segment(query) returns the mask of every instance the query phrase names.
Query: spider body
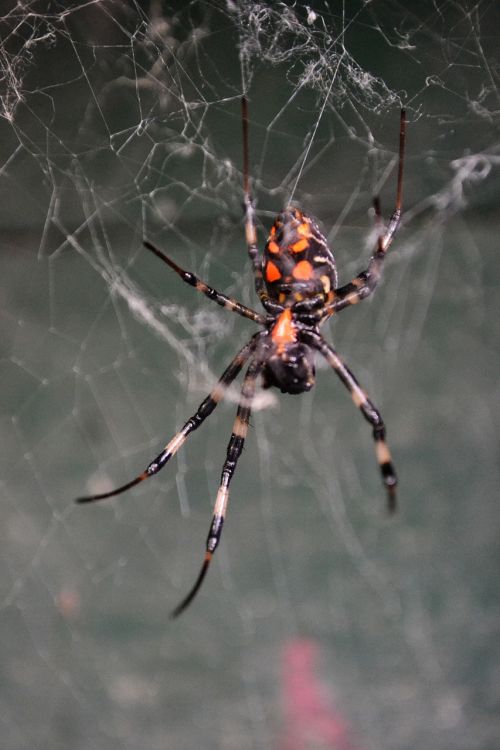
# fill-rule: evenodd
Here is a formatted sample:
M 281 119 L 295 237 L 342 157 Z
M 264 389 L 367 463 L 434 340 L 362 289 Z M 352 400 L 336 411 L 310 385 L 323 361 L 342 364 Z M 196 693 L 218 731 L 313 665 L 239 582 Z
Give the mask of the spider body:
M 295 314 L 292 306 L 284 309 L 277 317 L 271 319 L 268 335 L 264 338 L 261 345 L 265 352 L 262 356 L 264 363 L 262 374 L 262 384 L 263 388 L 276 387 L 283 393 L 297 394 L 311 390 L 315 381 L 314 352 L 305 344 L 297 340 L 300 333 L 310 325 L 301 322 L 300 317 Z
M 305 301 L 303 308 L 309 309 L 323 305 L 329 292 L 337 286 L 337 272 L 334 258 L 325 238 L 314 221 L 296 207 L 288 207 L 278 215 L 271 229 L 263 255 L 262 270 L 269 299 L 286 307 Z
M 268 299 L 267 307 L 272 311 L 268 321 L 269 336 L 263 345 L 267 347 L 262 374 L 262 387 L 277 387 L 282 393 L 297 394 L 311 390 L 315 381 L 315 353 L 308 345 L 298 339 L 307 328 L 318 333 L 316 311 L 324 308 L 329 294 L 337 285 L 337 273 L 334 257 L 327 244 L 326 239 L 314 221 L 298 208 L 290 206 L 283 210 L 276 218 L 271 228 L 262 258 L 262 272 Z
M 315 380 L 315 356 L 319 353 L 331 367 L 350 394 L 353 402 L 372 429 L 376 457 L 387 494 L 389 511 L 395 511 L 397 477 L 385 436 L 385 425 L 379 412 L 335 349 L 321 335 L 320 326 L 332 316 L 362 301 L 373 292 L 380 278 L 387 251 L 400 222 L 406 120 L 401 110 L 396 206 L 385 228 L 382 223 L 378 198 L 373 201 L 379 234 L 376 249 L 366 268 L 345 285 L 339 287 L 334 257 L 316 223 L 298 208 L 288 207 L 278 215 L 271 229 L 262 257 L 257 246 L 255 205 L 249 187 L 248 119 L 247 100 L 242 98 L 244 219 L 247 248 L 253 271 L 256 293 L 266 313 L 259 313 L 211 287 L 192 273 L 183 269 L 147 240 L 144 245 L 189 284 L 222 307 L 257 323 L 261 327 L 234 357 L 208 396 L 146 469 L 129 482 L 111 491 L 80 498 L 76 502 L 87 503 L 102 500 L 122 493 L 159 472 L 213 411 L 244 366 L 248 365 L 241 391 L 241 397 L 228 446 L 205 549 L 205 556 L 198 576 L 190 591 L 171 614 L 175 617 L 185 610 L 199 591 L 221 537 L 229 496 L 229 487 L 246 438 L 257 380 L 265 387 L 276 387 L 283 393 L 298 394 L 311 390 Z

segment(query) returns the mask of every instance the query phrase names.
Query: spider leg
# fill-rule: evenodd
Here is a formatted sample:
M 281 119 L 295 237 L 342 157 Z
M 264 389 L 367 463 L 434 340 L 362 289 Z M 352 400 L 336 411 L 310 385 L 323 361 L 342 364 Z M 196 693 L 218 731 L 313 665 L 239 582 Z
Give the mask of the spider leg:
M 200 426 L 211 413 L 224 396 L 226 390 L 236 377 L 254 350 L 259 336 L 263 334 L 259 332 L 240 350 L 226 369 L 211 392 L 200 405 L 195 413 L 175 435 L 162 451 L 148 466 L 142 473 L 122 486 L 107 492 L 77 498 L 76 502 L 80 504 L 93 502 L 113 497 L 122 493 L 159 472 L 184 443 L 189 435 Z
M 373 426 L 373 436 L 375 443 L 375 450 L 383 481 L 387 490 L 388 509 L 391 514 L 396 510 L 396 495 L 397 477 L 388 446 L 385 439 L 385 426 L 380 413 L 361 387 L 354 375 L 346 365 L 333 347 L 326 342 L 320 334 L 312 331 L 302 331 L 299 336 L 300 340 L 320 352 L 337 374 L 350 393 L 354 403 L 360 410 L 365 418 Z
M 331 291 L 328 296 L 323 312 L 323 320 L 351 305 L 356 304 L 364 299 L 373 292 L 381 277 L 383 264 L 389 247 L 400 224 L 401 216 L 404 160 L 406 133 L 406 121 L 405 110 L 401 110 L 398 169 L 398 175 L 395 208 L 384 231 L 382 231 L 382 223 L 379 197 L 375 197 L 374 202 L 376 225 L 380 229 L 375 253 L 370 260 L 367 269 L 361 272 L 347 284 Z
M 265 317 L 235 300 L 219 292 L 205 283 L 192 273 L 181 268 L 160 250 L 148 241 L 144 241 L 144 246 L 163 261 L 179 275 L 183 281 L 194 287 L 219 305 L 246 318 L 263 325 L 265 322 Z
M 255 203 L 250 191 L 249 166 L 248 114 L 248 103 L 246 97 L 242 97 L 241 103 L 242 107 L 243 147 L 243 169 L 244 213 L 245 235 L 248 253 L 252 265 L 255 283 L 255 289 L 258 296 L 265 309 L 272 313 L 277 311 L 281 311 L 282 307 L 277 305 L 270 300 L 264 284 L 262 269 L 262 264 L 257 244 L 257 233 L 255 223 Z
M 256 380 L 262 367 L 260 361 L 254 359 L 249 366 L 242 386 L 241 397 L 228 446 L 226 459 L 222 468 L 221 480 L 214 507 L 213 515 L 206 543 L 205 557 L 199 574 L 193 586 L 185 597 L 171 613 L 172 618 L 179 616 L 190 604 L 200 589 L 206 575 L 214 553 L 219 543 L 224 523 L 229 495 L 229 485 L 235 471 L 237 463 L 243 448 L 248 429 L 252 401 L 254 396 Z
M 255 286 L 257 294 L 261 297 L 264 292 L 264 285 L 260 259 L 257 244 L 257 236 L 255 224 L 255 204 L 250 192 L 249 165 L 248 115 L 248 103 L 246 97 L 242 97 L 241 103 L 242 107 L 243 147 L 243 180 L 244 200 L 245 222 L 245 235 L 249 257 L 252 263 L 255 279 Z

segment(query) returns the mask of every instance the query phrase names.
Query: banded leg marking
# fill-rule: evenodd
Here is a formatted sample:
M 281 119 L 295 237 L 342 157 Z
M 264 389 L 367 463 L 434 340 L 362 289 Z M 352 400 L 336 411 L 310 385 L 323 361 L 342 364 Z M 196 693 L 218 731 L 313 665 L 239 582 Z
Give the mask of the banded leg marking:
M 256 289 L 258 295 L 260 296 L 263 289 L 263 279 L 257 243 L 257 236 L 255 222 L 255 205 L 250 190 L 249 165 L 248 111 L 248 103 L 246 97 L 242 97 L 241 103 L 242 113 L 243 143 L 243 181 L 244 201 L 245 223 L 245 237 L 249 256 L 254 270 Z
M 368 268 L 360 273 L 347 284 L 329 292 L 327 303 L 323 312 L 323 319 L 363 300 L 373 292 L 379 282 L 385 257 L 400 223 L 402 208 L 403 180 L 404 160 L 406 136 L 406 117 L 405 112 L 402 108 L 400 118 L 398 172 L 395 208 L 387 224 L 385 231 L 382 231 L 382 222 L 379 197 L 375 197 L 374 203 L 376 226 L 380 228 L 376 250 L 369 262 Z
M 397 477 L 390 451 L 385 438 L 386 434 L 385 426 L 380 413 L 364 391 L 351 371 L 343 361 L 334 348 L 327 343 L 320 335 L 311 331 L 302 333 L 299 339 L 319 351 L 334 370 L 351 394 L 354 404 L 358 407 L 365 418 L 373 426 L 373 438 L 375 442 L 375 451 L 383 482 L 387 490 L 388 511 L 392 514 L 396 509 L 396 495 Z
M 183 269 L 149 241 L 144 241 L 144 246 L 162 260 L 180 276 L 183 281 L 189 284 L 222 307 L 262 325 L 265 323 L 265 317 L 248 307 L 211 287 L 192 273 Z
M 227 368 L 211 392 L 200 405 L 195 413 L 174 436 L 159 455 L 150 463 L 144 472 L 125 484 L 111 491 L 94 495 L 77 498 L 76 503 L 83 504 L 103 500 L 120 494 L 159 472 L 184 443 L 189 435 L 200 426 L 211 413 L 222 399 L 227 389 L 239 373 L 253 351 L 257 342 L 258 337 L 263 334 L 258 333 L 239 351 Z
M 187 595 L 173 611 L 170 616 L 175 619 L 188 607 L 200 589 L 206 575 L 214 553 L 220 541 L 226 514 L 229 495 L 229 485 L 234 474 L 238 460 L 242 452 L 248 429 L 251 407 L 255 391 L 255 384 L 262 365 L 254 360 L 250 365 L 246 374 L 241 393 L 241 397 L 228 446 L 226 458 L 222 469 L 221 480 L 214 506 L 213 516 L 207 538 L 205 555 L 200 572 L 193 586 Z
M 246 97 L 242 97 L 241 103 L 242 111 L 243 145 L 243 184 L 244 200 L 243 204 L 244 216 L 245 237 L 248 253 L 252 266 L 254 276 L 255 290 L 261 302 L 267 311 L 271 313 L 282 310 L 282 306 L 280 306 L 270 300 L 265 288 L 261 264 L 261 260 L 259 250 L 257 244 L 257 235 L 255 219 L 255 204 L 250 189 L 249 164 L 248 111 L 248 103 Z

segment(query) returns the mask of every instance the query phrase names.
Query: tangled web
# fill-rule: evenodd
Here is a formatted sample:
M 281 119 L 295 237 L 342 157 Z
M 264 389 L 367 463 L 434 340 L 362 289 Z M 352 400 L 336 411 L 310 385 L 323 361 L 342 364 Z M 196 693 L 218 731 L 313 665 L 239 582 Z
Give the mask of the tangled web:
M 2 568 L 0 608 L 3 654 L 2 747 L 107 748 L 165 747 L 298 748 L 315 741 L 329 747 L 418 748 L 490 748 L 498 731 L 498 691 L 493 643 L 498 642 L 498 596 L 491 582 L 498 525 L 495 432 L 498 392 L 492 322 L 496 317 L 499 164 L 499 11 L 494 1 L 404 3 L 396 1 L 281 3 L 221 0 L 180 3 L 151 2 L 13 0 L 0 10 L 2 301 Z M 385 218 L 394 206 L 399 108 L 405 106 L 409 120 L 403 219 L 376 295 L 324 329 L 383 413 L 401 481 L 401 518 L 387 524 L 369 432 L 332 372 L 322 368 L 315 391 L 300 398 L 259 393 L 247 445 L 234 480 L 225 536 L 204 591 L 179 626 L 167 623 L 167 613 L 189 586 L 198 568 L 241 382 L 160 476 L 118 500 L 82 510 L 70 502 L 76 495 L 107 490 L 137 475 L 194 410 L 253 329 L 187 287 L 141 245 L 145 237 L 210 284 L 257 308 L 242 229 L 241 95 L 250 101 L 250 174 L 256 199 L 260 246 L 276 213 L 291 201 L 316 218 L 335 251 L 342 284 L 365 267 L 376 242 L 371 200 L 380 194 Z M 321 703 L 346 721 L 311 719 L 295 669 L 322 649 Z

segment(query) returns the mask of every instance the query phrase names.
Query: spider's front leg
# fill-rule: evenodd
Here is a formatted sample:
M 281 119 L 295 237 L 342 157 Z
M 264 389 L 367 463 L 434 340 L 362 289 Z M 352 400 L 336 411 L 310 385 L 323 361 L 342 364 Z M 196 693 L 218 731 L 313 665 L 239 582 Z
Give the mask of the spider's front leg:
M 381 473 L 383 482 L 387 490 L 388 511 L 394 513 L 397 506 L 396 495 L 397 477 L 388 446 L 385 439 L 385 425 L 378 410 L 361 387 L 354 375 L 343 361 L 334 348 L 326 342 L 320 334 L 313 331 L 303 331 L 300 335 L 300 340 L 320 352 L 337 374 L 350 393 L 354 403 L 360 410 L 367 421 L 372 425 L 376 456 Z
M 236 468 L 237 462 L 241 454 L 248 429 L 251 407 L 255 391 L 256 380 L 263 365 L 257 360 L 253 360 L 250 365 L 246 374 L 242 388 L 240 401 L 230 440 L 227 449 L 227 456 L 222 470 L 221 481 L 215 502 L 213 515 L 206 543 L 206 550 L 204 560 L 199 574 L 191 590 L 171 614 L 172 619 L 179 616 L 190 604 L 198 592 L 203 582 L 215 551 L 219 543 L 225 518 L 229 494 L 229 485 Z
M 162 451 L 148 466 L 141 474 L 125 484 L 108 492 L 77 498 L 76 502 L 80 504 L 95 502 L 113 497 L 126 491 L 159 472 L 176 453 L 186 440 L 188 436 L 204 422 L 224 396 L 226 390 L 237 376 L 248 359 L 253 352 L 259 337 L 263 334 L 259 332 L 239 351 L 225 371 L 207 398 L 201 403 L 196 412 L 175 435 Z

